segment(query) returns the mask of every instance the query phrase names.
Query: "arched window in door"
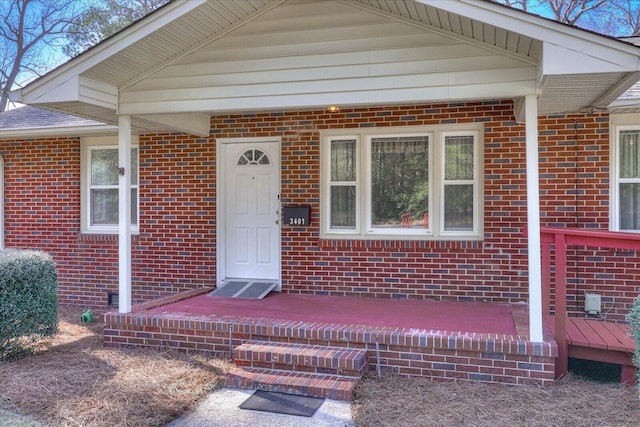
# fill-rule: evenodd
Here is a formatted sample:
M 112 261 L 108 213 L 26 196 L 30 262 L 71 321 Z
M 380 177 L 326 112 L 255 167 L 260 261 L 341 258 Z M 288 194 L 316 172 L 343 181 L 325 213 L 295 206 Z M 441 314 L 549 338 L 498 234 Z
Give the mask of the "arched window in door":
M 267 153 L 259 149 L 251 148 L 242 153 L 238 159 L 237 164 L 238 166 L 247 165 L 268 165 L 271 163 Z

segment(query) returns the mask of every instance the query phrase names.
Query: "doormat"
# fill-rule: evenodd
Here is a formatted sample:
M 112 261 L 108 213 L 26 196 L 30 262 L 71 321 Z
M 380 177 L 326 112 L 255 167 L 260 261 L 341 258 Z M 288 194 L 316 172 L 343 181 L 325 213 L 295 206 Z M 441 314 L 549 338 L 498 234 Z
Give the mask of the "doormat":
M 248 399 L 239 406 L 242 409 L 252 410 L 298 416 L 311 417 L 322 404 L 325 399 L 277 392 L 272 392 L 260 390 L 256 390 Z
M 277 283 L 271 282 L 241 281 L 230 281 L 208 294 L 210 296 L 253 299 L 262 299 L 277 286 Z

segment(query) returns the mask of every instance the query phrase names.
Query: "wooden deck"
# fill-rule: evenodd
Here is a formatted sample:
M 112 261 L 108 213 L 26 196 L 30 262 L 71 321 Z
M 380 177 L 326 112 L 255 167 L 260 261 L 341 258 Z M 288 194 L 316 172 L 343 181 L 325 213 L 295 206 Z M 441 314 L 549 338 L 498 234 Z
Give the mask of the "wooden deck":
M 611 249 L 640 251 L 640 235 L 636 233 L 628 233 L 581 229 L 550 227 L 541 227 L 542 265 L 542 307 L 544 316 L 551 313 L 552 259 L 552 246 L 555 254 L 554 300 L 555 316 L 549 323 L 558 346 L 558 356 L 555 369 L 556 379 L 568 373 L 568 361 L 570 357 L 618 364 L 622 365 L 621 383 L 636 383 L 636 371 L 632 361 L 635 344 L 628 333 L 628 326 L 594 319 L 566 317 L 567 289 L 567 250 L 568 246 L 607 248 Z
M 568 346 L 567 357 L 616 364 L 621 365 L 621 383 L 633 384 L 636 382 L 636 370 L 633 364 L 632 359 L 635 348 L 635 343 L 629 334 L 629 329 L 628 325 L 592 319 L 569 317 L 566 321 L 566 341 Z M 555 321 L 549 321 L 550 327 L 554 329 Z

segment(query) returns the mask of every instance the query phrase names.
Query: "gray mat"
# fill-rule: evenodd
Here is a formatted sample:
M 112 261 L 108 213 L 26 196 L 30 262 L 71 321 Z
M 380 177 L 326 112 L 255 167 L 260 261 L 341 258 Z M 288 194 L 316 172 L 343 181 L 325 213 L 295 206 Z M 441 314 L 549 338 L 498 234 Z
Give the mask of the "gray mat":
M 320 398 L 259 390 L 257 390 L 248 399 L 239 406 L 242 409 L 254 410 L 259 411 L 299 416 L 312 417 L 316 411 L 323 403 L 324 399 Z
M 210 296 L 236 298 L 258 299 L 262 299 L 270 292 L 277 287 L 277 283 L 271 282 L 239 281 L 229 281 L 208 294 Z

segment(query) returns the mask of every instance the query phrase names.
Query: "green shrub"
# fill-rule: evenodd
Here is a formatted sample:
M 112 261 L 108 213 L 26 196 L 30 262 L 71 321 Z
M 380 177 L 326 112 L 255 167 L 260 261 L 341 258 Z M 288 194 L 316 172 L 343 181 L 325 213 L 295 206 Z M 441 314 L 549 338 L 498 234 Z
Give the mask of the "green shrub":
M 634 363 L 636 367 L 640 368 L 640 296 L 638 296 L 635 301 L 633 306 L 630 312 L 627 317 L 627 321 L 629 322 L 630 326 L 630 333 L 636 344 L 636 348 L 633 359 Z M 637 383 L 640 390 L 640 371 L 637 371 L 638 379 Z
M 57 331 L 57 273 L 53 261 L 49 255 L 43 252 L 35 251 L 0 250 L 0 360 L 16 357 L 31 350 L 36 342 L 43 337 L 54 335 Z

